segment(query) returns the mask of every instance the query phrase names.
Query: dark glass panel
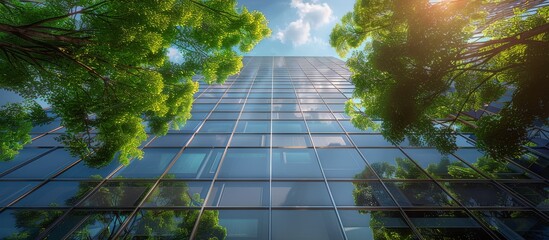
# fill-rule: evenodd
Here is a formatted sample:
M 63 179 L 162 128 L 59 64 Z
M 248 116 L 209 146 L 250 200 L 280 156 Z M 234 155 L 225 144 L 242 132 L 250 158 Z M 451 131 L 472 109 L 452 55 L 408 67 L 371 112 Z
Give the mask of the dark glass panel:
M 354 182 L 329 182 L 329 186 L 335 202 L 339 206 L 396 206 L 396 205 L 379 181 L 356 181 Z
M 142 206 L 149 207 L 168 207 L 172 206 L 177 207 L 194 207 L 201 206 L 205 198 L 211 184 L 209 181 L 162 181 L 152 192 Z
M 222 178 L 269 178 L 269 149 L 251 148 L 240 149 L 238 148 L 231 148 L 233 149 L 228 149 L 224 160 L 220 170 L 219 177 Z
M 460 211 L 407 211 L 406 213 L 421 235 L 426 239 L 444 239 L 467 240 L 481 240 L 492 239 L 488 233 L 482 228 L 480 224 L 464 212 Z
M 514 164 L 507 161 L 503 159 L 495 159 L 488 156 L 476 149 L 458 149 L 455 154 L 460 158 L 465 161 L 469 163 L 486 175 L 492 178 L 501 179 L 523 179 L 536 178 L 528 172 Z
M 543 183 L 507 183 L 505 185 L 520 195 L 525 199 L 538 208 L 549 209 L 549 184 Z
M 322 174 L 320 170 L 318 162 L 313 149 L 273 149 L 272 154 L 272 170 L 273 178 L 322 178 Z
M 130 162 L 127 166 L 123 168 L 114 175 L 114 177 L 123 178 L 154 178 L 160 176 L 165 170 L 167 166 L 175 156 L 179 150 L 178 148 L 144 148 L 144 155 L 143 159 L 135 159 Z
M 498 187 L 492 183 L 455 182 L 447 182 L 442 185 L 447 188 L 449 193 L 453 195 L 456 199 L 466 206 L 474 207 L 483 206 L 491 206 L 498 207 L 503 206 L 512 207 L 523 206 L 524 204 L 506 191 Z
M 5 206 L 7 206 L 10 202 L 14 200 L 28 191 L 39 184 L 41 182 L 32 182 L 28 181 L 24 182 L 19 182 L 10 181 L 6 182 L 0 182 L 0 207 Z
M 113 181 L 105 183 L 79 206 L 86 207 L 132 207 L 136 205 L 144 196 L 147 190 L 152 186 L 153 182 L 130 182 Z
M 275 206 L 330 206 L 332 205 L 326 186 L 324 182 L 272 182 L 272 205 Z
M 473 211 L 474 214 L 491 227 L 491 228 L 501 239 L 529 239 L 536 240 L 549 239 L 549 221 L 539 216 L 535 213 L 530 211 Z
M 272 210 L 272 240 L 300 240 L 304 239 L 327 240 L 331 240 L 344 239 L 334 210 Z
M 477 171 L 471 168 L 458 159 L 451 155 L 444 155 L 435 149 L 405 149 L 404 151 L 419 165 L 428 173 L 435 178 L 440 179 L 476 179 L 483 178 Z
M 163 136 L 159 136 L 148 145 L 148 147 L 181 147 L 185 146 L 188 141 L 191 137 L 191 134 L 175 134 L 171 133 L 173 134 L 168 134 Z
M 379 211 L 357 210 L 339 210 L 339 213 L 347 239 L 351 240 L 380 239 L 417 239 L 410 228 L 406 223 L 404 219 L 400 213 L 395 211 Z
M 236 206 L 249 207 L 268 206 L 269 202 L 269 182 L 233 182 L 217 181 L 214 185 L 214 187 L 207 204 L 209 206 Z
M 6 210 L 0 213 L 0 239 L 34 239 L 63 214 L 63 210 L 42 210 L 20 209 L 14 210 Z
M 58 149 L 45 155 L 8 174 L 3 178 L 45 178 L 50 176 L 56 173 L 68 165 L 72 163 L 78 159 L 71 156 L 69 152 L 62 149 Z
M 16 203 L 14 206 L 23 207 L 56 207 L 73 206 L 91 190 L 99 183 L 97 182 L 87 182 L 65 181 L 52 181 L 42 186 L 25 197 Z
M 409 159 L 399 150 L 397 149 L 386 148 L 382 149 L 373 149 L 364 148 L 360 150 L 361 152 L 374 170 L 381 178 L 394 179 L 427 179 L 428 177 Z
M 21 150 L 20 151 L 13 159 L 5 161 L 0 161 L 0 174 L 5 171 L 15 166 L 23 163 L 47 151 L 51 149 L 48 148 L 25 148 Z
M 452 206 L 456 205 L 452 199 L 437 185 L 433 182 L 386 182 L 385 184 L 399 205 L 404 206 Z

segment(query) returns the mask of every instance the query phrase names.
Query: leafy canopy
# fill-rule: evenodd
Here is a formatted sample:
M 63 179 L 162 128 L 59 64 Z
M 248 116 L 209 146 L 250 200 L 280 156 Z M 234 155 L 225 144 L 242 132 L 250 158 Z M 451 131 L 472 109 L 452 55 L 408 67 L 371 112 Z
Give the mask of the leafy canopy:
M 242 66 L 242 57 L 236 53 L 250 51 L 259 41 L 270 34 L 265 17 L 259 12 L 250 12 L 244 7 L 238 9 L 235 0 L 137 0 L 122 1 L 104 0 L 70 0 L 32 1 L 0 0 L 0 87 L 15 92 L 29 100 L 44 99 L 59 118 L 66 131 L 60 138 L 73 153 L 82 157 L 92 166 L 101 166 L 109 163 L 115 154 L 120 151 L 119 160 L 125 164 L 133 157 L 141 157 L 143 152 L 137 148 L 147 137 L 143 123 L 147 121 L 152 133 L 160 135 L 165 134 L 171 125 L 182 125 L 189 117 L 194 95 L 199 85 L 191 79 L 199 73 L 207 83 L 222 83 L 229 75 L 237 73 Z M 23 115 L 14 116 L 7 120 L 21 125 L 15 133 L 2 129 L 0 136 L 4 159 L 12 157 L 28 140 L 28 131 L 32 118 Z M 180 56 L 179 61 L 170 61 L 167 53 L 176 49 Z M 9 109 L 22 107 L 5 106 L 2 111 L 15 111 Z
M 475 127 L 474 132 L 477 137 L 478 146 L 496 158 L 518 154 L 526 140 L 527 129 L 537 121 L 547 123 L 549 96 L 546 92 L 549 86 L 549 7 L 542 7 L 526 15 L 523 9 L 517 8 L 510 16 L 496 10 L 511 6 L 513 1 L 442 1 L 434 4 L 427 0 L 397 1 L 393 0 L 356 1 L 353 11 L 345 15 L 332 31 L 329 42 L 342 57 L 353 51 L 347 62 L 352 72 L 352 80 L 356 87 L 354 94 L 355 99 L 347 103 L 346 109 L 356 126 L 363 129 L 376 127 L 373 120 L 382 120 L 381 131 L 390 142 L 399 143 L 408 138 L 412 144 L 434 146 L 446 154 L 456 149 L 454 129 L 463 123 Z M 479 109 L 501 97 L 507 90 L 512 92 L 512 99 L 503 106 L 501 111 L 472 123 L 462 113 L 470 110 Z M 445 125 L 433 125 L 434 118 Z M 534 1 L 523 6 L 526 10 L 533 5 Z M 475 40 L 475 33 L 484 36 Z

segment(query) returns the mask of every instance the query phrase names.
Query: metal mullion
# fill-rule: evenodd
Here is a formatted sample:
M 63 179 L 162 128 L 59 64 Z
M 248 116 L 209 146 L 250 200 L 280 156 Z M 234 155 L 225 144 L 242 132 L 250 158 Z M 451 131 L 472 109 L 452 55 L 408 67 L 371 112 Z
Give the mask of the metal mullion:
M 155 181 L 154 183 L 139 202 L 132 212 L 128 216 L 124 222 L 121 225 L 119 229 L 114 236 L 116 238 L 120 237 L 124 230 L 142 207 L 142 206 L 149 196 L 153 193 L 155 189 L 160 183 L 160 182 L 179 158 L 183 152 L 188 146 L 203 126 L 209 117 L 215 109 L 220 103 L 223 98 L 228 92 L 228 91 L 236 81 L 232 81 L 231 85 L 225 89 L 225 91 L 222 95 L 217 102 L 209 112 L 207 116 L 205 116 L 203 120 L 189 139 L 173 158 L 164 171 Z M 197 98 L 201 96 L 207 90 L 204 90 Z M 200 214 L 197 218 L 197 223 L 199 220 Z M 208 89 L 213 85 L 209 85 L 207 89 Z M 213 180 L 211 185 L 213 186 Z M 245 65 L 247 65 L 248 61 Z M 235 126 L 236 129 L 236 123 Z M 203 203 L 206 204 L 206 202 Z
M 312 137 L 311 131 L 310 131 L 307 120 L 303 114 L 303 109 L 301 108 L 301 104 L 299 100 L 299 98 L 297 102 L 297 103 L 300 109 L 301 114 L 307 130 L 307 133 L 310 139 L 316 157 L 317 163 L 321 171 L 323 179 L 331 201 L 332 203 L 332 207 L 334 208 L 329 208 L 334 210 L 339 224 L 340 230 L 344 239 L 348 239 L 341 218 L 339 214 L 338 207 L 335 201 L 327 180 L 324 170 L 320 161 L 320 158 L 315 145 L 314 140 Z M 295 92 L 295 85 L 294 87 L 294 91 L 297 97 L 297 92 Z M 301 68 L 301 64 L 298 64 L 300 67 Z M 329 109 L 325 103 L 324 103 L 327 108 Z M 291 75 L 290 73 L 290 77 L 291 79 Z
M 270 117 L 270 131 L 269 154 L 269 203 L 268 214 L 269 218 L 268 229 L 268 239 L 271 240 L 272 238 L 272 163 L 273 141 L 273 115 L 274 93 L 274 57 L 275 56 L 271 57 L 271 90 Z M 285 59 L 283 56 L 282 59 L 285 63 Z
M 377 178 L 377 181 L 382 185 L 384 189 L 391 198 L 398 208 L 403 218 L 417 237 L 421 239 L 425 239 L 419 232 L 411 220 L 406 214 L 404 210 L 400 204 L 396 200 L 396 199 L 380 176 L 379 176 L 377 172 L 373 170 L 373 169 L 365 157 L 354 142 L 352 138 L 350 138 L 349 134 L 342 125 L 339 121 L 339 119 L 335 118 L 335 119 L 338 123 L 347 137 L 363 160 L 368 168 L 371 169 L 374 174 Z M 333 116 L 333 112 L 328 107 L 328 109 L 332 114 Z M 327 78 L 325 79 L 329 81 Z
M 217 167 L 216 172 L 212 179 L 210 187 L 206 195 L 204 203 L 201 207 L 191 233 L 190 239 L 194 239 L 197 233 L 201 217 L 210 198 L 217 178 L 219 174 L 221 168 L 235 132 L 237 128 L 241 116 L 247 103 L 248 97 L 251 91 L 254 82 L 257 76 L 257 70 L 252 78 L 252 82 L 249 88 L 243 105 L 236 120 L 235 124 L 229 138 Z M 235 83 L 239 76 L 232 82 Z M 215 106 L 210 113 L 214 112 Z M 231 88 L 228 86 L 227 91 Z M 199 130 L 195 131 L 198 132 Z

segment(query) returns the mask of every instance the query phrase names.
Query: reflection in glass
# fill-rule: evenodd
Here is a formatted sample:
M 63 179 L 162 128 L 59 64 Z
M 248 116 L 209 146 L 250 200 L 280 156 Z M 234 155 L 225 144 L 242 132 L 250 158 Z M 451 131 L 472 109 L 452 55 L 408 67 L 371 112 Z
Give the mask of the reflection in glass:
M 219 173 L 219 178 L 269 178 L 269 148 L 262 149 L 260 148 L 247 148 L 243 149 L 235 148 L 229 148 L 227 152 Z
M 195 148 L 186 148 L 170 169 L 167 174 L 167 178 L 212 178 L 217 170 L 218 165 L 221 159 L 224 149 L 217 149 Z
M 38 185 L 41 182 L 32 182 L 28 181 L 24 182 L 14 182 L 11 181 L 7 182 L 0 182 L 0 207 L 7 206 L 10 202 L 14 200 L 28 191 L 32 188 Z
M 307 132 L 307 129 L 304 121 L 273 121 L 272 124 L 272 132 L 275 133 L 303 133 Z
M 65 217 L 62 222 L 49 232 L 48 239 L 64 239 L 65 236 L 68 239 L 113 239 L 115 234 L 119 231 L 122 224 L 127 218 L 130 212 L 120 211 L 106 211 L 94 212 L 75 210 Z M 74 231 L 70 231 L 67 229 L 74 229 Z
M 383 187 L 379 181 L 356 181 L 354 182 L 329 182 L 329 186 L 336 205 L 341 206 L 396 206 L 396 205 Z
M 345 135 L 333 134 L 313 134 L 312 137 L 315 146 L 318 147 L 348 147 L 352 146 L 350 141 L 349 140 Z
M 15 166 L 23 163 L 49 150 L 51 150 L 47 148 L 25 148 L 21 150 L 20 150 L 18 154 L 12 159 L 7 161 L 0 161 L 0 174 L 5 171 Z
M 152 186 L 152 182 L 130 182 L 114 181 L 110 181 L 105 183 L 96 191 L 81 204 L 81 206 L 86 207 L 132 207 L 136 205 L 144 196 L 147 190 Z
M 301 240 L 305 239 L 326 240 L 331 240 L 344 239 L 334 210 L 272 210 L 272 240 Z
M 196 134 L 189 144 L 188 146 L 193 147 L 225 147 L 227 144 L 229 138 L 229 134 Z
M 152 192 L 142 206 L 149 207 L 164 207 L 168 206 L 185 207 L 197 207 L 201 206 L 205 198 L 210 185 L 210 182 L 171 181 L 162 181 Z
M 181 134 L 171 133 L 173 134 L 169 134 L 155 138 L 149 145 L 148 143 L 148 147 L 182 147 L 186 145 L 191 136 L 191 134 Z
M 272 205 L 275 206 L 331 206 L 332 204 L 328 194 L 326 186 L 324 182 L 272 182 Z
M 406 213 L 421 235 L 426 239 L 445 239 L 468 240 L 480 240 L 493 239 L 481 226 L 481 225 L 463 211 L 407 211 Z
M 484 183 L 462 182 L 447 182 L 443 184 L 450 194 L 451 194 L 464 205 L 473 207 L 478 206 L 505 206 L 509 207 L 524 206 L 519 200 L 514 198 L 511 194 L 491 183 L 486 182 Z
M 272 170 L 273 178 L 322 178 L 322 176 L 318 162 L 313 149 L 272 149 Z
M 311 133 L 316 133 L 335 132 L 339 133 L 343 131 L 342 130 L 337 121 L 307 121 L 307 124 Z
M 99 183 L 97 182 L 85 182 L 63 181 L 52 181 L 42 186 L 25 197 L 16 203 L 15 206 L 36 207 L 56 207 L 71 206 L 75 204 L 92 189 Z
M 362 210 L 358 211 L 354 210 L 339 210 L 339 213 L 347 239 L 352 240 L 356 240 L 373 239 L 377 240 L 416 239 L 412 231 L 405 221 L 400 213 L 395 211 L 366 211 Z
M 123 168 L 114 175 L 115 177 L 132 178 L 154 178 L 160 176 L 165 170 L 167 166 L 177 153 L 180 150 L 177 148 L 144 148 L 144 155 L 143 159 L 135 159 L 130 162 L 130 164 Z
M 317 149 L 318 154 L 325 174 L 327 178 L 375 178 L 375 176 L 368 168 L 363 172 L 366 166 L 365 162 L 359 154 L 355 149 Z
M 272 146 L 275 147 L 312 147 L 311 143 L 310 138 L 308 135 L 302 134 L 273 134 L 272 137 Z
M 516 165 L 505 160 L 500 160 L 492 158 L 476 149 L 458 149 L 455 154 L 460 158 L 465 161 L 469 163 L 485 174 L 492 178 L 501 179 L 523 179 L 536 178 L 530 174 Z
M 507 183 L 506 186 L 510 188 L 538 208 L 542 208 L 547 209 L 549 208 L 549 184 L 541 183 Z
M 246 206 L 250 207 L 257 206 L 268 206 L 269 202 L 269 182 L 235 182 L 217 181 L 214 186 L 212 193 L 207 204 L 209 206 Z
M 42 210 L 20 209 L 11 210 L 9 209 L 0 213 L 0 239 L 10 240 L 13 239 L 34 239 L 49 226 L 59 217 L 63 214 L 63 210 Z
M 239 121 L 238 125 L 235 132 L 240 133 L 269 133 L 270 131 L 270 122 L 268 121 Z
M 230 146 L 233 147 L 268 147 L 270 144 L 270 135 L 268 134 L 234 134 L 231 140 Z
M 395 179 L 428 179 L 428 177 L 409 159 L 398 149 L 372 149 L 364 148 L 360 150 L 376 173 L 382 178 Z
M 549 239 L 549 222 L 531 211 L 474 211 L 473 213 L 488 225 L 492 227 L 491 228 L 497 235 L 503 239 Z
M 469 167 L 461 161 L 451 155 L 444 155 L 435 149 L 405 149 L 404 151 L 419 165 L 435 178 L 441 179 L 474 179 L 483 178 L 480 174 L 473 169 Z
M 76 158 L 71 156 L 69 152 L 62 148 L 51 152 L 35 160 L 12 172 L 2 178 L 41 178 L 39 179 L 45 178 L 54 174 L 76 160 L 79 160 Z
M 433 182 L 386 182 L 385 184 L 391 193 L 395 198 L 399 205 L 404 206 L 454 206 L 455 204 L 451 198 L 437 185 Z

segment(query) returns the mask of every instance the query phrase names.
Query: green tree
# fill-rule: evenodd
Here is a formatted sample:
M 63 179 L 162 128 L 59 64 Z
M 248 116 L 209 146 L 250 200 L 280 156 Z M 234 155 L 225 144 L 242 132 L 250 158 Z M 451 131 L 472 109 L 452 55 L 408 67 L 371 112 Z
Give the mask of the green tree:
M 27 99 L 44 99 L 61 121 L 67 132 L 59 139 L 70 148 L 72 153 L 84 158 L 90 166 L 108 165 L 115 153 L 120 152 L 120 161 L 125 164 L 133 157 L 142 158 L 142 152 L 137 148 L 147 137 L 142 123 L 146 121 L 152 132 L 158 135 L 165 134 L 171 125 L 182 125 L 189 117 L 194 95 L 199 85 L 191 79 L 194 75 L 201 74 L 207 83 L 222 83 L 229 75 L 237 73 L 242 66 L 242 57 L 236 53 L 250 51 L 259 41 L 270 34 L 265 17 L 259 12 L 249 12 L 245 7 L 237 8 L 236 0 L 133 0 L 129 1 L 95 0 L 70 0 L 32 1 L 0 0 L 0 87 L 13 91 Z M 15 152 L 27 140 L 9 139 L 17 143 L 1 143 Z M 170 61 L 167 53 L 176 49 L 180 56 L 179 61 Z M 0 134 L 13 134 L 3 130 Z
M 40 125 L 50 121 L 40 105 L 35 102 L 27 101 L 26 102 L 17 104 L 13 103 L 9 103 L 0 107 L 0 159 L 12 159 L 24 145 L 30 142 L 31 140 L 29 133 L 31 130 L 33 125 Z
M 346 109 L 354 124 L 360 128 L 374 127 L 374 120 L 382 120 L 381 132 L 390 142 L 399 143 L 408 138 L 412 144 L 436 146 L 443 153 L 453 152 L 456 148 L 453 128 L 463 122 L 476 127 L 474 131 L 479 146 L 495 158 L 518 154 L 526 142 L 527 130 L 536 120 L 546 123 L 549 116 L 549 94 L 545 93 L 549 86 L 549 46 L 549 7 L 542 7 L 527 15 L 523 12 L 537 1 L 523 5 L 525 9 L 515 9 L 514 15 L 508 16 L 491 11 L 513 1 L 441 1 L 433 4 L 428 0 L 396 1 L 391 0 L 357 1 L 352 12 L 346 14 L 334 28 L 330 36 L 330 43 L 342 57 L 353 49 L 362 48 L 353 52 L 347 63 L 352 73 L 352 80 L 356 87 L 354 94 L 356 99 L 347 103 Z M 473 109 L 478 109 L 500 98 L 509 89 L 514 89 L 511 101 L 498 113 L 481 119 L 476 123 L 471 123 L 460 113 Z M 433 125 L 433 119 L 445 122 L 447 126 Z M 479 32 L 484 36 L 476 41 L 471 40 Z

